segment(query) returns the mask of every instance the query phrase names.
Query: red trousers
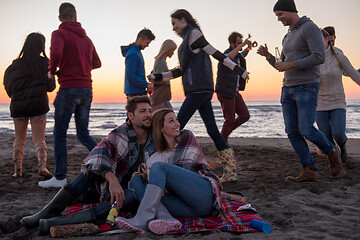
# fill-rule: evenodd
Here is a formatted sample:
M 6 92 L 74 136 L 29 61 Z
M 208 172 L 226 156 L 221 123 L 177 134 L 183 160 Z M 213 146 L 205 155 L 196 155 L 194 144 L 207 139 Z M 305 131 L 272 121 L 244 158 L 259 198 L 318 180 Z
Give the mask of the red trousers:
M 218 100 L 220 101 L 223 112 L 224 119 L 225 119 L 221 132 L 221 134 L 226 142 L 227 142 L 228 137 L 231 133 L 234 130 L 242 124 L 249 120 L 250 116 L 250 114 L 246 105 L 241 95 L 237 92 L 236 91 L 234 99 L 232 99 L 224 97 L 219 93 L 217 93 Z M 237 114 L 237 118 L 235 118 L 235 114 Z

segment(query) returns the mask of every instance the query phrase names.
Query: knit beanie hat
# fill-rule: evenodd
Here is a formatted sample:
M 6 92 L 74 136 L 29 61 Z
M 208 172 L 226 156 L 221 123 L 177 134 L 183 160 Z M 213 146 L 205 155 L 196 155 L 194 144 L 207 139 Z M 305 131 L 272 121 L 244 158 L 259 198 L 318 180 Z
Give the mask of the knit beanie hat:
M 274 6 L 273 10 L 274 12 L 277 11 L 295 12 L 297 13 L 298 12 L 295 5 L 294 0 L 278 0 L 276 4 Z
M 332 26 L 328 26 L 324 28 L 323 29 L 328 32 L 330 36 L 335 36 L 335 28 Z

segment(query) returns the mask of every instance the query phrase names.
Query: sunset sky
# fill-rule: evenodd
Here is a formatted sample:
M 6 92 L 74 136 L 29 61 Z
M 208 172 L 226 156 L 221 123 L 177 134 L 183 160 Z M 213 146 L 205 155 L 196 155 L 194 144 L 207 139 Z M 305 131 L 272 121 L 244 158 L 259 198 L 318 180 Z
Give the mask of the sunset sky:
M 179 46 L 182 39 L 172 31 L 170 15 L 175 9 L 185 8 L 197 19 L 207 40 L 218 50 L 223 51 L 228 47 L 227 37 L 233 31 L 237 31 L 243 34 L 246 39 L 249 32 L 260 45 L 266 43 L 273 54 L 275 47 L 281 47 L 281 41 L 288 29 L 278 22 L 272 10 L 276 0 L 259 0 L 243 1 L 227 0 L 223 1 L 201 0 L 142 0 L 132 1 L 110 0 L 97 1 L 93 0 L 68 1 L 73 3 L 77 10 L 78 20 L 94 43 L 103 64 L 102 68 L 93 71 L 94 102 L 121 102 L 125 101 L 124 88 L 124 59 L 120 52 L 120 45 L 127 45 L 133 42 L 139 30 L 146 27 L 152 30 L 157 38 L 143 51 L 146 73 L 151 73 L 155 57 L 164 39 L 173 39 Z M 58 19 L 58 7 L 64 1 L 52 0 L 0 0 L 0 27 L 2 34 L 0 41 L 0 79 L 3 80 L 3 74 L 5 70 L 18 55 L 27 35 L 32 32 L 42 32 L 46 38 L 46 52 L 49 54 L 51 32 L 58 28 L 60 23 Z M 360 34 L 359 28 L 360 24 L 360 0 L 296 0 L 296 4 L 300 16 L 307 15 L 320 27 L 331 25 L 335 26 L 337 35 L 336 46 L 341 48 L 356 69 L 360 68 L 360 48 L 359 44 Z M 279 100 L 283 74 L 276 71 L 254 50 L 247 56 L 247 64 L 250 75 L 250 80 L 243 95 L 246 101 L 265 100 Z M 347 99 L 360 99 L 360 87 L 348 77 L 344 77 L 344 83 Z M 172 87 L 173 101 L 182 101 L 184 96 L 180 78 L 172 80 Z M 0 90 L 0 103 L 6 103 L 10 102 L 2 84 Z M 177 54 L 168 60 L 169 69 L 178 65 Z M 211 58 L 216 76 L 217 60 Z M 57 90 L 49 94 L 51 104 L 56 94 Z

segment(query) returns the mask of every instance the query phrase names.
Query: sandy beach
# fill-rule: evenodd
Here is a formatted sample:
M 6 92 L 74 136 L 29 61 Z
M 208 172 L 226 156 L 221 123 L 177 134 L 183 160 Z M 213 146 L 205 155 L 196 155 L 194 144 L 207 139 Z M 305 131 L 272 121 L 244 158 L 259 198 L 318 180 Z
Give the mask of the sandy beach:
M 273 230 L 270 234 L 260 233 L 248 233 L 242 234 L 216 231 L 190 234 L 157 236 L 150 233 L 139 235 L 132 233 L 126 233 L 118 235 L 77 237 L 72 239 L 210 239 L 216 240 L 225 239 L 360 239 L 360 139 L 348 139 L 348 148 L 349 162 L 345 167 L 348 175 L 342 179 L 335 179 L 329 174 L 326 157 L 316 155 L 314 144 L 309 145 L 318 167 L 319 183 L 296 184 L 284 182 L 285 177 L 289 175 L 297 176 L 299 169 L 299 161 L 287 139 L 263 138 L 230 138 L 229 143 L 235 150 L 237 161 L 239 179 L 237 183 L 224 185 L 224 191 L 237 191 L 241 192 L 266 222 L 271 224 Z M 0 139 L 1 150 L 0 155 L 0 239 L 51 239 L 50 235 L 46 236 L 38 236 L 38 228 L 28 230 L 20 225 L 20 219 L 24 216 L 32 214 L 41 209 L 54 196 L 58 189 L 41 189 L 37 184 L 40 179 L 37 175 L 37 162 L 30 135 L 27 140 L 23 165 L 23 177 L 21 180 L 10 177 L 13 172 L 12 154 L 13 134 L 1 134 Z M 68 181 L 72 180 L 79 172 L 82 159 L 88 154 L 87 149 L 78 142 L 75 136 L 71 135 L 68 138 Z M 215 148 L 210 138 L 197 138 L 205 154 L 210 161 L 218 161 Z M 48 135 L 46 139 L 48 146 L 48 167 L 50 171 L 54 172 L 54 157 L 52 136 Z M 100 141 L 103 136 L 96 136 L 95 140 Z

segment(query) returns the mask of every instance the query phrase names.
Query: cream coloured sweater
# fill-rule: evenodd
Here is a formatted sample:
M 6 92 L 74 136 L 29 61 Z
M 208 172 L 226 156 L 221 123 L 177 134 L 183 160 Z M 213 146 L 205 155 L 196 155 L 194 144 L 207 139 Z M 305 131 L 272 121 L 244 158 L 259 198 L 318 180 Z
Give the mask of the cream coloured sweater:
M 342 75 L 348 76 L 360 86 L 360 74 L 351 64 L 347 57 L 340 50 L 335 48 L 340 62 L 341 62 L 342 68 L 340 66 L 337 60 L 331 51 L 330 47 L 328 47 L 325 52 L 326 58 L 325 62 L 320 65 L 320 88 L 319 92 L 318 99 L 317 111 L 327 111 L 337 109 L 339 108 L 346 109 L 345 95 L 342 80 Z

